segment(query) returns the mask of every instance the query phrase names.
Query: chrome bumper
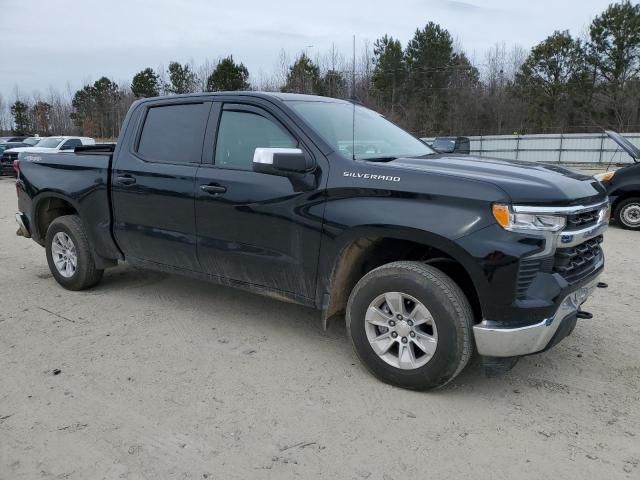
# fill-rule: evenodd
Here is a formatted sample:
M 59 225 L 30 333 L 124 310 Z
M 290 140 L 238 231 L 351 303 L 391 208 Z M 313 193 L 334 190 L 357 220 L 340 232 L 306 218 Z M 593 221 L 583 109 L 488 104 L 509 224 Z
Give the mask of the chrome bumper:
M 494 322 L 486 320 L 474 326 L 474 336 L 477 349 L 480 355 L 495 357 L 515 357 L 535 353 L 545 349 L 566 317 L 578 311 L 580 306 L 589 298 L 598 283 L 596 278 L 588 284 L 566 296 L 553 316 L 533 325 L 515 328 L 507 328 L 496 326 Z
M 17 232 L 15 233 L 19 236 L 22 236 L 26 238 L 31 238 L 31 235 L 28 228 L 25 226 L 27 225 L 26 216 L 22 213 L 16 213 L 15 216 L 16 221 L 19 227 Z

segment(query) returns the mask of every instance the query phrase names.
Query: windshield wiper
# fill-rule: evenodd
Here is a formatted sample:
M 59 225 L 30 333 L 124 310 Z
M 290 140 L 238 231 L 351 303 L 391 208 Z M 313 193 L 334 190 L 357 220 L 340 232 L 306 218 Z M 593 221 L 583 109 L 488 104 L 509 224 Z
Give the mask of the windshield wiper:
M 382 156 L 380 157 L 371 157 L 363 158 L 361 159 L 365 161 L 376 162 L 386 162 L 394 160 L 395 160 L 399 157 L 393 156 Z

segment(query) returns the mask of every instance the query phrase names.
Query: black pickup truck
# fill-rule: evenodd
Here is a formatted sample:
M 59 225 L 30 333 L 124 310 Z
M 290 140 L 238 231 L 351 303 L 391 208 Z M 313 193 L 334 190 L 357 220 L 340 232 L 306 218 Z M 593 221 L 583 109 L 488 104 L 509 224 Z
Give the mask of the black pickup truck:
M 608 130 L 604 132 L 621 148 L 631 157 L 634 163 L 615 170 L 605 172 L 594 176 L 604 184 L 612 206 L 613 217 L 620 227 L 629 230 L 640 231 L 640 149 L 633 144 L 626 138 L 614 131 Z
M 377 378 L 409 389 L 441 387 L 460 373 L 475 350 L 492 371 L 510 368 L 517 358 L 546 350 L 571 333 L 579 317 L 588 315 L 579 308 L 592 292 L 603 269 L 602 235 L 608 224 L 609 204 L 604 188 L 596 179 L 553 166 L 440 154 L 373 111 L 350 102 L 314 96 L 246 92 L 163 97 L 138 101 L 130 108 L 116 146 L 79 147 L 72 155 L 22 153 L 16 163 L 19 233 L 44 246 L 51 273 L 63 287 L 76 291 L 97 285 L 106 269 L 123 260 L 137 267 L 179 273 L 245 289 L 320 309 L 325 326 L 330 319 L 346 317 L 348 334 L 360 359 Z

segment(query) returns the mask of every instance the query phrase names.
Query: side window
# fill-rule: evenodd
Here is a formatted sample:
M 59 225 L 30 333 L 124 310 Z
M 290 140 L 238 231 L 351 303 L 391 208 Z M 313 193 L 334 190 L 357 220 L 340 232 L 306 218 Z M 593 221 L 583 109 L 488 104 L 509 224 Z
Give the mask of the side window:
M 210 105 L 209 103 L 201 103 L 197 104 L 177 104 L 152 107 L 148 110 L 139 141 L 137 152 L 147 161 L 166 163 L 200 163 L 203 143 Z
M 81 146 L 82 144 L 80 140 L 78 139 L 69 139 L 61 146 L 60 150 L 74 150 L 76 146 Z
M 215 156 L 215 164 L 221 167 L 248 170 L 252 170 L 252 162 L 255 149 L 259 147 L 270 147 L 293 148 L 297 147 L 297 142 L 279 125 L 273 121 L 260 115 L 244 111 L 237 111 L 223 110 L 218 131 Z

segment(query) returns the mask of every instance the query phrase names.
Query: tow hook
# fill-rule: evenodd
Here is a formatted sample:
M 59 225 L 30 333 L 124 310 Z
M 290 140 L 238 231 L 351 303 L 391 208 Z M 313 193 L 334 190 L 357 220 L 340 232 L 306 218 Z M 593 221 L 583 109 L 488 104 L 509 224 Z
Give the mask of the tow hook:
M 593 314 L 589 312 L 580 310 L 577 313 L 577 318 L 580 319 L 591 319 L 593 318 Z

